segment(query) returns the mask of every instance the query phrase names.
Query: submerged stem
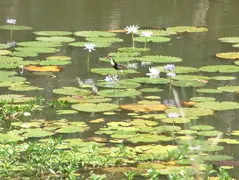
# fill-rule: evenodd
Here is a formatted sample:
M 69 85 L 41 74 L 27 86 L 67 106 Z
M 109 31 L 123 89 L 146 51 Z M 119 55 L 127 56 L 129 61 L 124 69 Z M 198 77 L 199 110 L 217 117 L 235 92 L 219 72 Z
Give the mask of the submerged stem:
M 147 37 L 146 36 L 145 41 L 144 48 L 146 48 L 147 41 Z
M 90 52 L 88 52 L 87 67 L 87 70 L 89 74 L 89 69 L 90 63 L 89 65 L 90 59 Z
M 10 30 L 10 38 L 12 42 L 12 30 Z

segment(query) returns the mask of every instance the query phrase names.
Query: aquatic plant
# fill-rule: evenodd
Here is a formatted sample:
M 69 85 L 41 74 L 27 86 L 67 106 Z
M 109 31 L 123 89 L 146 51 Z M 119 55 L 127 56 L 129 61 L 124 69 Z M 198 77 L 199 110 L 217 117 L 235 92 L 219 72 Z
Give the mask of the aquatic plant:
M 153 67 L 149 68 L 149 73 L 145 74 L 149 76 L 151 77 L 149 78 L 158 78 L 160 73 L 159 69 L 155 68 L 156 67 Z
M 132 25 L 128 26 L 125 27 L 127 28 L 123 28 L 127 31 L 127 34 L 130 34 L 131 32 L 132 36 L 132 47 L 135 48 L 134 39 L 134 34 L 136 34 L 138 32 L 139 26 L 135 25 L 130 26 Z
M 146 48 L 147 43 L 146 45 L 147 42 L 147 38 L 152 36 L 153 32 L 152 34 L 152 31 L 145 31 L 147 30 L 140 32 L 143 34 L 141 35 L 145 37 L 145 41 L 144 48 Z

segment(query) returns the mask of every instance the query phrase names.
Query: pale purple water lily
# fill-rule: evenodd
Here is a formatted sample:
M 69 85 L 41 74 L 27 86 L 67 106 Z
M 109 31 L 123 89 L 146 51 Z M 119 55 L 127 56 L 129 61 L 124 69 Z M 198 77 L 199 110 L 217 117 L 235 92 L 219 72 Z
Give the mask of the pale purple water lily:
M 176 73 L 172 72 L 168 72 L 166 75 L 171 78 L 176 76 Z
M 139 28 L 139 26 L 137 25 L 129 25 L 131 26 L 126 26 L 126 28 L 124 28 L 127 32 L 127 34 L 133 33 L 137 33 Z
M 171 113 L 168 113 L 168 118 L 178 118 L 179 116 L 179 114 L 175 112 Z
M 165 99 L 163 102 L 164 105 L 171 106 L 176 106 L 176 104 L 175 100 L 171 99 Z
M 95 50 L 94 47 L 95 49 L 95 44 L 91 43 L 85 43 L 85 47 L 84 50 L 88 50 L 90 52 Z
M 13 41 L 11 42 L 6 43 L 12 48 L 16 46 L 16 41 Z
M 152 68 L 149 68 L 149 73 L 145 74 L 153 78 L 155 78 L 159 77 L 160 72 L 158 68 L 154 67 L 150 67 Z
M 175 65 L 173 64 L 168 64 L 164 66 L 164 69 L 169 71 L 173 71 L 175 69 Z
M 145 31 L 140 32 L 143 34 L 141 36 L 147 37 L 151 37 L 153 33 L 152 32 L 152 31 L 145 30 Z
M 8 24 L 16 24 L 16 19 L 7 19 L 6 22 Z

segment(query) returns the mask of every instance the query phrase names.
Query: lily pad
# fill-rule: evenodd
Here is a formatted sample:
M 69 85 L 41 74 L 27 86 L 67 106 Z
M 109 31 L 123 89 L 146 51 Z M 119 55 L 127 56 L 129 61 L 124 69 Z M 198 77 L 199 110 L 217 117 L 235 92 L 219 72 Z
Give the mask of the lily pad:
M 134 57 L 125 56 L 127 57 L 123 56 L 116 57 L 118 56 L 112 56 L 116 62 L 128 62 L 134 60 L 135 57 Z M 107 57 L 104 57 L 99 59 L 101 61 L 107 62 L 110 62 L 108 58 Z
M 165 111 L 167 108 L 167 106 L 162 104 L 124 104 L 126 105 L 121 105 L 120 108 L 123 109 L 135 111 L 142 112 L 160 111 Z
M 190 129 L 198 131 L 205 131 L 212 130 L 215 128 L 213 126 L 205 125 L 194 125 L 196 126 L 191 126 Z
M 149 134 L 138 134 L 133 137 L 126 140 L 130 141 L 134 143 L 147 142 L 156 142 L 163 141 L 168 142 L 166 141 L 171 141 L 174 139 L 171 137 L 163 135 Z
M 1 48 L 0 52 L 0 56 L 8 55 L 12 53 L 11 51 L 7 50 L 2 50 Z
M 57 36 L 53 36 L 51 37 L 38 37 L 35 39 L 39 41 L 50 42 L 66 42 L 66 43 L 75 41 L 75 39 L 71 37 Z
M 35 128 L 33 129 L 28 129 L 24 130 L 25 134 L 24 133 L 24 137 L 29 137 L 27 138 L 32 137 L 43 137 L 52 136 L 54 133 L 55 135 L 55 133 L 48 131 L 45 130 L 40 128 Z
M 235 102 L 223 101 L 225 102 L 206 102 L 196 103 L 195 106 L 203 108 L 205 108 L 217 111 L 226 110 L 228 110 L 239 109 L 239 103 Z
M 201 32 L 206 32 L 209 30 L 206 28 L 201 27 L 185 26 L 177 26 L 173 27 L 169 27 L 168 26 L 167 31 L 178 32 L 176 33 L 188 32 L 192 33 L 196 32 L 194 33 Z
M 50 47 L 18 47 L 16 48 L 15 49 L 15 50 L 23 53 L 25 52 L 26 53 L 30 52 L 29 53 L 33 52 L 31 53 L 54 53 L 58 50 L 56 48 Z
M 210 66 L 206 66 L 199 68 L 200 71 L 207 72 L 215 72 L 228 73 L 239 72 L 239 67 L 234 65 L 208 65 Z
M 162 92 L 163 90 L 164 89 L 154 88 L 142 88 L 138 90 L 145 93 L 151 93 L 158 92 Z
M 208 137 L 213 136 L 219 136 L 223 134 L 222 132 L 214 130 L 210 130 L 212 131 L 201 131 L 197 133 L 198 135 L 203 136 L 210 136 Z
M 77 114 L 78 112 L 79 111 L 71 110 L 57 110 L 56 113 L 60 115 L 74 114 Z
M 122 47 L 118 49 L 120 52 L 135 53 L 136 52 L 140 53 L 141 52 L 146 52 L 150 50 L 149 48 L 143 48 L 129 47 Z
M 134 81 L 138 83 L 147 84 L 167 84 L 171 81 L 169 79 L 163 78 L 158 78 L 142 77 L 139 77 L 135 78 L 129 80 Z
M 202 93 L 222 93 L 222 91 L 217 89 L 198 89 L 195 91 Z
M 187 117 L 196 117 L 203 116 L 212 115 L 215 113 L 212 110 L 204 108 L 179 108 L 181 109 L 177 108 L 169 108 L 171 109 L 167 109 L 166 112 L 167 113 L 174 113 L 174 112 L 178 113 L 183 112 L 184 116 Z
M 56 89 L 55 90 L 54 88 L 53 93 L 64 95 L 76 95 L 81 96 L 79 95 L 83 96 L 88 95 L 91 93 L 89 90 L 76 88 L 77 87 L 64 87 Z
M 231 160 L 234 158 L 232 156 L 224 155 L 218 155 L 220 154 L 216 155 L 211 154 L 209 155 L 201 156 L 202 159 L 209 161 L 224 161 Z
M 67 96 L 58 98 L 58 101 L 65 101 L 69 103 L 100 103 L 112 101 L 111 100 L 110 98 L 106 98 L 99 96 L 79 96 L 75 95 L 77 96 Z
M 82 132 L 82 128 L 81 127 L 73 126 L 66 126 L 64 127 L 63 127 L 55 131 L 57 133 L 71 133 Z
M 127 89 L 131 88 L 132 89 L 136 88 L 140 86 L 140 84 L 136 82 L 125 80 L 121 80 L 118 82 L 101 82 L 97 83 L 97 86 L 104 87 L 112 88 L 121 89 Z
M 217 100 L 216 99 L 212 97 L 194 97 L 190 98 L 190 101 L 197 102 L 209 102 Z
M 50 42 L 34 41 L 27 41 L 25 42 L 18 42 L 17 44 L 18 46 L 31 47 L 58 47 L 62 45 L 61 43 L 57 42 Z
M 23 141 L 25 138 L 25 137 L 20 136 L 16 134 L 9 132 L 8 134 L 4 134 L 0 133 L 0 143 L 13 142 Z
M 67 61 L 71 60 L 71 57 L 65 56 L 50 56 L 45 59 L 50 60 L 56 60 L 63 61 Z
M 0 25 L 0 29 L 6 30 L 10 30 L 14 31 L 17 30 L 15 31 L 19 30 L 17 31 L 26 30 L 32 30 L 32 27 L 20 25 L 2 25 L 1 27 Z
M 211 79 L 221 81 L 235 80 L 236 78 L 237 77 L 229 76 L 217 76 L 209 78 Z
M 43 88 L 41 88 L 34 86 L 25 85 L 21 84 L 23 85 L 20 84 L 18 85 L 14 85 L 8 88 L 9 90 L 16 91 L 24 91 L 39 90 L 43 90 Z
M 158 63 L 171 63 L 178 62 L 182 61 L 182 59 L 177 57 L 168 56 L 164 56 L 158 55 L 160 56 L 154 55 L 146 55 L 148 56 L 137 57 L 134 59 L 141 61 L 153 62 Z
M 68 61 L 56 60 L 42 60 L 44 61 L 40 61 L 39 64 L 40 65 L 44 66 L 47 65 L 45 66 L 52 65 L 64 65 L 72 63 L 70 62 L 72 61 Z
M 139 42 L 145 42 L 145 40 L 148 42 L 166 42 L 170 41 L 170 38 L 157 36 L 153 36 L 151 37 L 146 37 L 148 38 L 142 37 L 138 37 L 134 38 L 134 41 Z
M 210 78 L 206 76 L 194 75 L 178 75 L 172 78 L 176 80 L 180 80 L 193 81 L 204 82 L 204 80 L 209 80 Z
M 222 87 L 218 87 L 217 90 L 227 92 L 239 92 L 239 86 L 220 86 Z
M 94 43 L 98 43 L 96 42 L 103 43 L 101 42 L 106 43 L 110 43 L 123 42 L 123 39 L 115 37 L 90 37 L 86 38 L 86 42 L 87 41 Z
M 104 90 L 98 91 L 98 93 L 97 94 L 104 97 L 133 97 L 137 96 L 141 94 L 142 93 L 133 89 L 128 90 L 114 89 L 115 90 L 111 89 L 113 90 Z
M 15 51 L 10 55 L 20 57 L 34 57 L 38 56 L 38 53 L 30 51 Z
M 160 120 L 165 123 L 169 123 L 182 124 L 187 123 L 191 121 L 191 119 L 187 118 L 167 118 Z
M 216 56 L 220 58 L 226 59 L 230 59 L 234 60 L 239 59 L 239 52 L 227 52 L 225 53 L 217 53 Z
M 6 44 L 0 44 L 0 49 L 2 50 L 3 49 L 7 49 L 11 47 L 10 45 Z
M 111 43 L 105 42 L 94 42 L 95 46 L 98 48 L 108 47 L 111 46 Z M 69 45 L 75 47 L 85 47 L 85 44 L 90 42 L 72 42 L 74 43 L 70 43 Z
M 197 81 L 190 81 L 184 80 L 180 80 L 178 81 L 174 81 L 171 83 L 173 86 L 180 87 L 202 87 L 206 85 L 205 83 Z
M 73 33 L 72 32 L 64 31 L 37 31 L 33 33 L 40 36 L 63 36 L 72 35 Z
M 172 72 L 175 72 L 177 74 L 181 74 L 192 73 L 200 71 L 196 68 L 191 67 L 177 66 L 176 66 L 174 71 Z M 161 72 L 169 72 L 166 70 L 164 70 L 164 66 L 157 66 L 156 69 L 157 67 L 160 71 Z
M 99 31 L 78 31 L 74 33 L 75 36 L 88 37 L 111 37 L 116 36 L 116 34 L 111 32 Z
M 91 71 L 93 73 L 102 75 L 117 74 L 117 70 L 116 70 L 112 68 L 92 68 Z M 123 70 L 123 72 L 118 71 L 118 75 L 128 74 L 139 73 L 136 71 L 131 69 L 129 70 Z
M 94 103 L 87 103 L 83 104 L 76 104 L 72 105 L 72 108 L 78 111 L 91 112 L 99 112 L 112 111 L 118 108 L 118 105 L 114 104 L 106 103 L 92 104 Z
M 218 40 L 223 42 L 230 43 L 236 43 L 234 44 L 239 43 L 239 37 L 221 37 L 223 38 L 219 38 Z
M 19 103 L 26 102 L 36 99 L 33 97 L 27 97 L 23 95 L 15 94 L 7 94 L 3 95 L 0 95 L 0 101 L 6 101 L 10 102 L 13 101 L 15 103 Z

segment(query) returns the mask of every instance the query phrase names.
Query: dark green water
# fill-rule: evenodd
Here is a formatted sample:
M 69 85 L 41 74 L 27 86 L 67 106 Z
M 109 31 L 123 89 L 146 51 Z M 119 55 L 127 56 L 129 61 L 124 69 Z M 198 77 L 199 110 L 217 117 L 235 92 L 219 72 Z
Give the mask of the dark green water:
M 81 30 L 103 30 L 122 29 L 126 26 L 136 24 L 142 27 L 160 26 L 165 27 L 184 25 L 205 27 L 209 29 L 208 33 L 196 34 L 191 34 L 183 37 L 179 35 L 174 36 L 170 42 L 165 44 L 152 44 L 148 46 L 152 49 L 152 54 L 157 54 L 181 57 L 184 61 L 176 65 L 185 65 L 193 67 L 200 67 L 205 65 L 222 64 L 233 64 L 227 61 L 216 59 L 214 56 L 217 52 L 238 51 L 230 45 L 221 43 L 216 39 L 226 36 L 238 36 L 239 32 L 238 15 L 239 0 L 101 0 L 99 1 L 93 0 L 0 0 L 0 23 L 5 24 L 6 17 L 16 19 L 19 25 L 28 25 L 32 27 L 34 31 L 45 30 L 62 30 L 75 32 Z M 49 100 L 56 97 L 52 92 L 53 89 L 65 86 L 78 86 L 74 78 L 79 77 L 83 79 L 92 78 L 95 80 L 102 79 L 105 77 L 87 73 L 86 66 L 87 53 L 80 48 L 75 48 L 67 47 L 62 49 L 56 54 L 70 56 L 72 59 L 72 63 L 64 67 L 64 72 L 57 74 L 57 78 L 51 79 L 46 79 L 41 76 L 35 76 L 29 73 L 23 75 L 34 85 L 45 88 L 42 94 L 31 93 L 35 95 L 42 95 Z M 215 118 L 212 118 L 209 123 L 215 126 L 217 130 L 229 133 L 233 130 L 239 128 L 238 117 L 238 111 L 228 111 L 216 114 Z M 117 48 L 121 46 L 131 46 L 131 41 L 130 36 L 123 35 L 125 44 L 118 44 L 110 48 L 98 49 L 92 53 L 90 67 L 110 67 L 110 64 L 99 62 L 98 59 L 105 56 L 110 52 L 116 52 Z M 17 41 L 26 41 L 35 39 L 31 32 L 15 32 L 13 38 Z M 93 117 L 86 113 L 79 113 L 78 115 L 70 116 L 62 116 L 63 118 L 84 120 L 97 118 L 103 116 L 97 114 Z M 225 146 L 225 153 L 233 156 L 236 161 L 239 158 L 238 145 Z M 216 96 L 218 100 L 238 101 L 238 95 L 228 93 L 222 95 Z M 239 81 L 222 81 L 212 84 L 212 87 L 227 85 L 236 85 Z M 7 33 L 0 31 L 0 43 L 6 43 L 9 37 Z M 126 117 L 124 113 L 117 113 L 117 117 L 108 117 L 108 120 L 122 119 Z M 181 98 L 189 99 L 193 94 L 192 90 L 188 90 L 185 95 L 179 94 Z M 51 114 L 47 114 L 48 118 L 58 119 L 62 117 Z M 147 68 L 138 69 L 143 73 L 148 72 Z M 46 114 L 37 114 L 37 118 L 45 117 Z M 120 101 L 125 103 L 125 100 Z

